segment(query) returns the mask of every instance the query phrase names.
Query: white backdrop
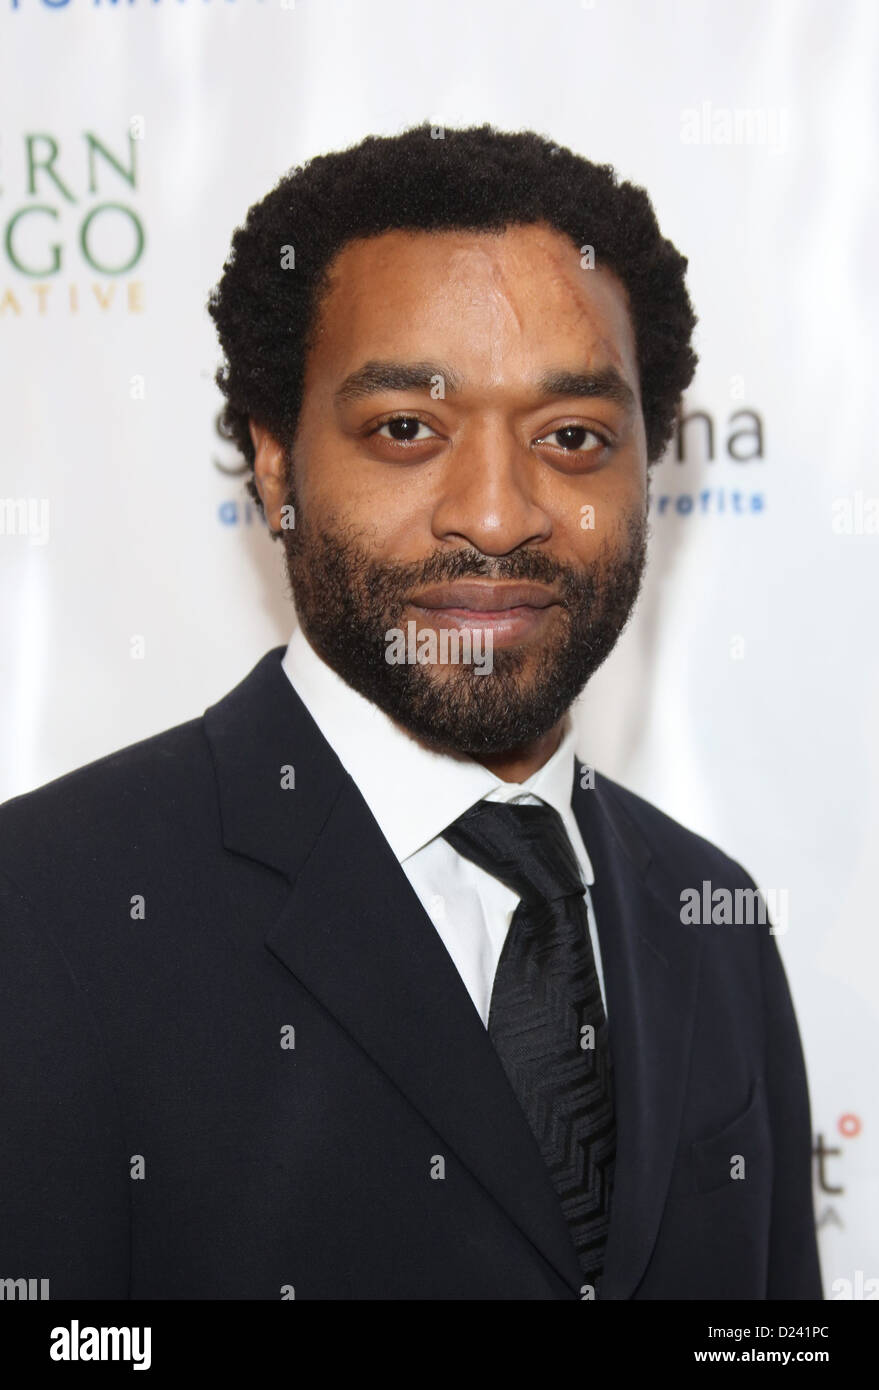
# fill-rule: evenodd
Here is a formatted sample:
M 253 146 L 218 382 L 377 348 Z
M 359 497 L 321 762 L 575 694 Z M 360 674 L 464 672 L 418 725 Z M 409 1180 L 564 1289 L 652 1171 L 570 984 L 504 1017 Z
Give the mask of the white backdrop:
M 647 187 L 664 231 L 689 258 L 700 367 L 685 406 L 695 416 L 654 472 L 650 572 L 635 621 L 577 710 L 582 756 L 738 857 L 763 887 L 789 890 L 789 929 L 777 937 L 793 989 L 809 1068 L 816 1146 L 816 1207 L 827 1297 L 879 1297 L 879 1112 L 873 1071 L 879 992 L 875 882 L 879 819 L 877 588 L 879 485 L 874 446 L 877 184 L 879 9 L 874 0 L 736 0 L 543 0 L 540 5 L 473 0 L 0 0 L 0 341 L 2 345 L 2 798 L 22 792 L 104 753 L 200 713 L 290 633 L 280 554 L 246 500 L 232 448 L 216 434 L 218 349 L 204 304 L 246 210 L 302 159 L 421 121 L 535 129 Z

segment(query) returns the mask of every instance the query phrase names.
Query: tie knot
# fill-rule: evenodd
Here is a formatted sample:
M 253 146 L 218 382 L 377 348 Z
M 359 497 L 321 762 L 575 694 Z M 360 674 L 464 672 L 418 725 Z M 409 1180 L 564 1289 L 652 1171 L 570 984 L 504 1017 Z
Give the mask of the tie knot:
M 443 832 L 443 836 L 458 852 L 503 882 L 527 902 L 548 901 L 583 893 L 584 887 L 575 853 L 558 811 L 544 803 L 537 805 L 483 801 L 475 804 Z

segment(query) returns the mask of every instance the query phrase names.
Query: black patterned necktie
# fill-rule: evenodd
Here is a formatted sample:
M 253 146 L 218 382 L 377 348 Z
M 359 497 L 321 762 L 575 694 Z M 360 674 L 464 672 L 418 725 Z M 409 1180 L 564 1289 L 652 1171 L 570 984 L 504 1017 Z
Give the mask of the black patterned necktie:
M 558 812 L 547 804 L 534 805 L 480 801 L 444 831 L 444 836 L 455 850 L 515 890 L 521 900 L 514 913 L 498 965 L 491 997 L 488 1027 L 490 1037 L 539 1146 L 569 1226 L 585 1280 L 597 1291 L 601 1275 L 609 1221 L 615 1150 L 615 1131 L 609 1037 L 590 935 L 582 880 L 573 848 Z

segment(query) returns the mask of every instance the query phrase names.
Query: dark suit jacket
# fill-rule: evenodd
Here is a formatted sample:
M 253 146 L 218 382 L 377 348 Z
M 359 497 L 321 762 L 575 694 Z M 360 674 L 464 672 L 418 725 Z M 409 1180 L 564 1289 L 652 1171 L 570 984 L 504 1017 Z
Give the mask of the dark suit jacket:
M 201 717 L 108 756 L 0 807 L 0 1277 L 49 1278 L 51 1298 L 302 1299 L 579 1299 L 582 1281 L 573 1247 L 539 1151 L 463 983 L 358 790 L 287 681 L 278 647 Z M 574 776 L 573 804 L 595 872 L 594 899 L 606 983 L 619 1133 L 616 1179 L 602 1299 L 820 1299 L 811 1193 L 809 1104 L 797 1026 L 774 938 L 765 926 L 687 926 L 679 920 L 682 887 L 754 887 L 738 863 L 602 775 L 585 791 Z M 734 1154 L 744 1157 L 745 1179 L 731 1178 Z M 295 787 L 282 789 L 283 767 L 294 768 Z

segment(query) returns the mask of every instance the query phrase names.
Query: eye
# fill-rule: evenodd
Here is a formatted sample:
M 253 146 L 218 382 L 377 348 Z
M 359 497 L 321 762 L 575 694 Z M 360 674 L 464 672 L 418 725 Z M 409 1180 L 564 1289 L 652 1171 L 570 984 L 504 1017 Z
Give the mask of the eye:
M 568 452 L 590 452 L 602 447 L 611 447 L 612 441 L 607 437 L 590 428 L 580 425 L 568 425 L 553 431 L 535 441 L 537 443 L 544 443 L 553 438 L 557 441 L 557 446 Z
M 406 415 L 396 415 L 387 419 L 379 424 L 371 433 L 405 444 L 418 442 L 422 442 L 429 437 L 436 437 L 435 432 L 424 422 L 417 417 Z M 422 429 L 430 433 L 422 436 L 418 433 Z

